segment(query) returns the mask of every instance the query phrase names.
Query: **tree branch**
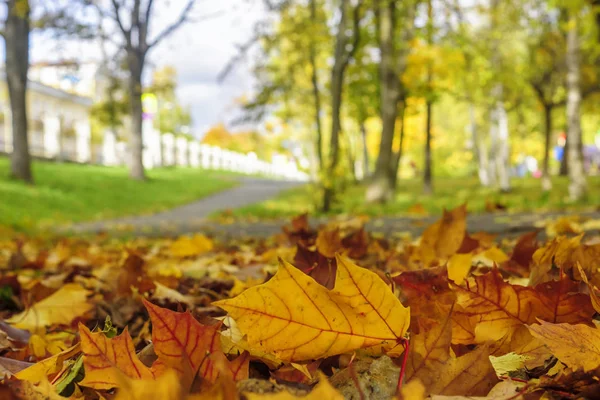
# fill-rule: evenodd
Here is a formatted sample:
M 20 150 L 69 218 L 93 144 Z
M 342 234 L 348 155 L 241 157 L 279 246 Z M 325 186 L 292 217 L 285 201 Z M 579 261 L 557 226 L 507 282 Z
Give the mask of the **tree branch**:
M 114 13 L 114 18 L 118 25 L 125 38 L 127 46 L 130 47 L 132 46 L 131 39 L 131 29 L 126 29 L 123 24 L 120 15 L 120 10 L 121 4 L 117 1 L 119 0 L 112 0 L 112 2 Z
M 151 10 L 152 12 L 153 2 L 155 0 L 149 0 L 146 10 L 144 20 L 144 21 L 148 26 L 148 21 L 150 20 Z
M 170 25 L 157 35 L 157 36 L 152 42 L 148 44 L 147 49 L 151 48 L 170 35 L 178 29 L 187 19 L 187 17 L 193 6 L 196 0 L 188 0 L 187 4 L 182 11 L 178 19 L 174 23 Z

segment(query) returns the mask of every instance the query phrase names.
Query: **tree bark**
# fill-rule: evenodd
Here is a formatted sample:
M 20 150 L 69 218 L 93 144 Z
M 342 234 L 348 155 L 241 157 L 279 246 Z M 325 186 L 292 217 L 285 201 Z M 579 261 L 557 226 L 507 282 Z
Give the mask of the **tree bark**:
M 393 195 L 393 184 L 390 178 L 390 168 L 392 160 L 392 150 L 397 112 L 397 104 L 399 100 L 399 81 L 395 64 L 395 43 L 394 39 L 396 18 L 395 2 L 390 0 L 377 0 L 377 19 L 379 35 L 379 43 L 381 58 L 379 69 L 381 84 L 380 94 L 381 100 L 381 111 L 382 131 L 378 157 L 371 183 L 367 191 L 367 202 L 384 203 L 390 201 Z
M 27 97 L 27 77 L 29 66 L 29 36 L 30 30 L 29 11 L 29 2 L 25 0 L 8 0 L 7 15 L 5 27 L 6 61 L 6 77 L 10 101 L 12 126 L 13 148 L 11 156 L 11 176 L 15 178 L 29 183 L 33 182 L 31 167 L 31 159 L 29 151 L 28 138 Z
M 552 131 L 552 115 L 553 107 L 549 105 L 545 105 L 544 108 L 545 142 L 544 157 L 542 175 L 542 190 L 546 192 L 552 190 L 552 184 L 550 176 L 549 165 L 550 151 Z
M 569 19 L 569 30 L 567 34 L 567 105 L 566 109 L 567 115 L 567 137 L 569 138 L 566 145 L 568 154 L 569 194 L 571 200 L 576 201 L 580 200 L 585 196 L 587 187 L 582 154 L 582 135 L 580 117 L 581 98 L 580 75 L 580 48 L 578 28 L 578 17 L 575 11 L 570 10 Z
M 315 145 L 320 169 L 322 170 L 324 166 L 323 161 L 323 154 L 322 143 L 323 139 L 321 117 L 321 103 L 316 56 L 316 50 L 313 36 L 309 36 L 309 61 L 311 68 L 311 79 L 314 107 L 314 115 L 317 135 Z M 310 15 L 312 23 L 316 21 L 317 15 L 316 0 L 310 0 Z
M 132 127 L 129 139 L 130 161 L 130 178 L 137 180 L 144 180 L 146 179 L 143 163 L 143 125 L 142 121 L 143 115 L 142 102 L 141 98 L 142 94 L 142 76 L 144 61 L 142 55 L 138 54 L 139 53 L 132 49 L 128 51 L 128 66 L 130 71 L 129 86 L 131 109 L 131 115 Z
M 367 134 L 364 120 L 359 123 L 362 142 L 363 158 L 363 166 L 364 170 L 363 177 L 366 178 L 370 176 L 370 163 L 368 151 L 367 138 Z
M 433 193 L 432 176 L 432 163 L 431 144 L 432 134 L 431 130 L 432 120 L 432 108 L 433 102 L 429 98 L 426 103 L 426 134 L 424 150 L 424 161 L 423 184 L 423 190 L 425 194 L 429 194 Z
M 392 182 L 394 191 L 397 186 L 399 170 L 401 160 L 403 153 L 403 149 L 405 133 L 405 122 L 406 100 L 402 99 L 400 106 L 400 112 L 399 119 L 401 124 L 400 127 L 400 131 L 399 146 L 398 153 L 394 154 L 392 168 L 391 172 L 392 176 Z
M 498 181 L 501 191 L 507 192 L 511 191 L 510 180 L 509 163 L 510 159 L 508 121 L 508 116 L 506 110 L 502 101 L 501 100 L 497 102 L 498 134 L 498 144 L 496 156 L 496 169 L 498 176 Z
M 483 138 L 479 138 L 479 135 L 475 112 L 475 106 L 471 99 L 469 102 L 469 109 L 470 129 L 473 145 L 474 154 L 477 161 L 478 169 L 478 175 L 481 186 L 487 187 L 490 186 L 488 153 Z
M 427 88 L 426 111 L 426 133 L 424 153 L 424 164 L 423 187 L 424 194 L 433 194 L 432 177 L 432 159 L 431 148 L 432 130 L 431 132 L 432 124 L 433 90 L 432 84 L 433 78 L 433 69 L 432 60 L 428 60 L 427 67 Z M 427 34 L 427 42 L 429 46 L 433 46 L 433 10 L 432 1 L 428 0 L 427 5 L 428 11 Z
M 330 211 L 334 200 L 335 192 L 336 170 L 339 162 L 341 123 L 340 112 L 341 114 L 344 76 L 350 57 L 357 48 L 359 35 L 358 27 L 359 21 L 358 8 L 360 4 L 356 6 L 354 14 L 354 42 L 351 50 L 346 49 L 349 44 L 347 33 L 349 28 L 348 19 L 348 8 L 349 0 L 342 0 L 340 6 L 341 15 L 337 33 L 334 51 L 334 64 L 332 68 L 331 83 L 332 119 L 330 143 L 329 156 L 329 162 L 323 198 L 323 211 L 326 212 Z

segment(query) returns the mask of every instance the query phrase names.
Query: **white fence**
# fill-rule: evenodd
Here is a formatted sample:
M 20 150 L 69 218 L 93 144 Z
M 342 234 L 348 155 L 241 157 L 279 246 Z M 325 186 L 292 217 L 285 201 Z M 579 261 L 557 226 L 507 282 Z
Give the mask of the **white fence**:
M 153 135 L 145 136 L 143 162 L 146 169 L 174 166 L 186 166 L 211 170 L 231 171 L 250 175 L 259 174 L 269 177 L 301 181 L 308 180 L 308 175 L 298 170 L 295 162 L 282 155 L 274 155 L 271 162 L 259 160 L 256 154 L 252 152 L 247 154 L 235 152 L 204 144 L 197 141 L 168 134 L 158 135 L 157 131 L 151 130 Z M 45 158 L 71 161 L 83 163 L 93 163 L 109 166 L 128 165 L 129 155 L 126 142 L 118 141 L 115 134 L 109 131 L 105 132 L 102 145 L 92 148 L 89 130 L 84 126 L 77 126 L 75 138 L 63 137 L 56 132 L 55 125 L 47 121 L 42 132 L 30 132 L 30 150 L 32 155 Z M 8 135 L 0 135 L 0 152 L 12 153 L 12 138 Z
M 260 174 L 270 177 L 304 181 L 308 179 L 308 175 L 298 170 L 296 163 L 281 155 L 275 155 L 271 162 L 259 160 L 256 154 L 252 152 L 247 154 L 235 152 L 204 144 L 194 140 L 190 140 L 167 133 L 160 135 L 155 134 L 144 138 L 144 152 L 143 159 L 145 167 L 149 169 L 158 167 L 171 166 L 184 166 L 195 167 L 212 170 L 220 170 L 236 172 L 249 175 Z M 106 165 L 126 165 L 128 161 L 127 143 L 117 141 L 113 132 L 105 132 L 100 163 Z

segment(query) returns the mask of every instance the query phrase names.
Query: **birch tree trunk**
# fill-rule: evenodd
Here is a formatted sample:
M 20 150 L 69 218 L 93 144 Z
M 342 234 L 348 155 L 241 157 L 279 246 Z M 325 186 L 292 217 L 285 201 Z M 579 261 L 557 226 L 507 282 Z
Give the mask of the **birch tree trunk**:
M 567 105 L 566 109 L 567 117 L 567 134 L 568 140 L 566 145 L 568 154 L 569 196 L 572 201 L 577 201 L 583 198 L 586 192 L 587 186 L 583 162 L 582 151 L 582 136 L 580 116 L 581 98 L 580 75 L 580 47 L 578 29 L 578 18 L 575 11 L 570 10 L 569 21 L 569 29 L 567 35 L 567 75 L 566 79 L 567 85 Z

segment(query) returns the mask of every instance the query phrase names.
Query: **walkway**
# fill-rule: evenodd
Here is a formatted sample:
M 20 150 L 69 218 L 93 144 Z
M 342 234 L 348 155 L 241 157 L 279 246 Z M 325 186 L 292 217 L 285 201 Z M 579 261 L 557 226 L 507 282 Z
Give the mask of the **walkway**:
M 124 218 L 108 221 L 78 224 L 67 230 L 74 233 L 86 233 L 109 232 L 114 235 L 173 236 L 196 232 L 208 233 L 226 238 L 237 237 L 264 237 L 281 232 L 281 227 L 289 223 L 289 220 L 255 221 L 237 221 L 232 224 L 225 224 L 207 218 L 211 213 L 244 206 L 266 200 L 275 196 L 282 191 L 303 184 L 298 182 L 278 181 L 250 178 L 245 178 L 238 187 L 216 194 L 193 203 L 153 215 Z M 553 219 L 570 214 L 578 215 L 587 218 L 600 220 L 600 211 L 593 212 L 565 213 L 558 212 L 550 213 L 524 213 L 520 214 L 494 213 L 468 216 L 467 227 L 469 232 L 484 231 L 490 233 L 497 234 L 501 237 L 514 236 L 533 230 L 538 229 L 542 220 Z M 404 234 L 409 234 L 413 237 L 419 236 L 427 226 L 437 220 L 439 216 L 429 217 L 391 217 L 371 218 L 366 225 L 367 230 L 381 233 L 386 236 Z M 311 219 L 311 224 L 316 227 L 327 219 Z
M 142 235 L 170 235 L 201 230 L 205 225 L 215 225 L 206 219 L 214 212 L 237 208 L 264 201 L 275 196 L 280 192 L 302 184 L 298 182 L 252 178 L 244 178 L 239 186 L 204 198 L 196 202 L 175 208 L 171 210 L 151 215 L 121 218 L 113 220 L 76 224 L 66 230 L 75 233 L 91 233 L 107 231 L 114 232 L 129 232 Z

